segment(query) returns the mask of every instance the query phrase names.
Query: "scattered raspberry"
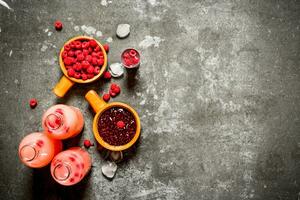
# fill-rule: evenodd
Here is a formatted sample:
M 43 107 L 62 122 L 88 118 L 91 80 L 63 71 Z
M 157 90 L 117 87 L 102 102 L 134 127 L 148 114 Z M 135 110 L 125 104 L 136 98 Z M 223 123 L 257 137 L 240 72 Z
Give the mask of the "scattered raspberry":
M 108 51 L 109 53 L 109 45 L 108 44 L 104 44 L 103 47 L 107 53 Z
M 118 121 L 117 123 L 117 127 L 122 129 L 123 128 L 125 127 L 125 123 L 122 121 Z
M 104 76 L 103 77 L 108 80 L 111 79 L 111 73 L 109 71 L 105 71 L 107 72 L 104 72 Z
M 57 20 L 55 23 L 55 29 L 58 31 L 62 30 L 63 25 L 61 21 Z
M 102 96 L 104 97 L 102 97 L 105 102 L 108 102 L 110 99 L 110 94 L 107 93 Z
M 120 92 L 120 88 L 117 84 L 113 83 L 112 82 L 110 89 L 113 93 L 119 94 Z
M 90 148 L 88 147 L 95 145 L 93 144 L 92 144 L 90 140 L 86 139 L 85 138 L 84 143 L 85 148 Z
M 29 103 L 31 108 L 35 108 L 37 105 L 37 100 L 35 98 L 31 98 L 33 99 L 30 99 Z
M 117 94 L 111 90 L 109 90 L 109 93 L 111 97 L 113 97 L 117 96 Z

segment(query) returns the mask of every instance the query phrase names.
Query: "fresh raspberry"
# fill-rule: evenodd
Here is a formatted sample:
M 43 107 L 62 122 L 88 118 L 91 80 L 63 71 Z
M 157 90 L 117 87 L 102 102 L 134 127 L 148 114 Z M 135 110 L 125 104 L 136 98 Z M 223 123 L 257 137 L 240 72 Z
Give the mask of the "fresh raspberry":
M 68 70 L 68 76 L 73 77 L 74 77 L 75 73 L 75 70 L 71 68 L 69 69 Z
M 120 92 L 120 88 L 117 84 L 113 83 L 112 82 L 110 89 L 113 93 L 119 94 Z
M 85 60 L 81 62 L 82 68 L 84 69 L 88 69 L 88 68 L 90 65 L 91 64 L 87 61 Z
M 111 73 L 108 71 L 104 72 L 103 78 L 104 76 L 104 78 L 109 80 L 110 78 L 111 80 Z
M 75 43 L 75 48 L 77 49 L 81 49 L 82 48 L 82 44 L 81 41 L 77 40 Z
M 71 50 L 69 51 L 68 52 L 68 56 L 73 57 L 75 54 L 75 52 Z
M 109 53 L 109 45 L 108 44 L 104 44 L 103 47 L 107 53 L 108 51 Z
M 86 59 L 86 62 L 87 60 L 90 64 L 92 61 L 92 56 L 91 55 L 87 55 L 85 59 Z
M 98 54 L 96 52 L 92 52 L 91 56 L 92 54 L 92 57 L 98 57 Z
M 97 57 L 102 58 L 104 57 L 103 52 L 101 51 L 96 53 Z
M 95 75 L 92 73 L 88 73 L 90 74 L 87 74 L 88 79 L 92 79 Z
M 55 22 L 55 29 L 58 31 L 62 30 L 63 26 L 62 22 L 58 20 L 56 21 Z
M 35 98 L 31 98 L 33 99 L 30 99 L 29 104 L 32 109 L 36 107 L 37 105 L 38 104 L 36 99 Z
M 99 68 L 98 66 L 94 68 L 94 74 L 96 75 L 100 73 L 100 66 Z
M 132 50 L 129 51 L 129 55 L 132 57 L 135 57 L 136 55 L 136 51 L 132 49 Z
M 74 77 L 74 78 L 79 79 L 81 78 L 81 73 L 77 72 L 75 72 Z
M 89 43 L 90 46 L 94 48 L 98 45 L 96 41 L 94 40 L 90 40 Z
M 91 74 L 94 72 L 94 67 L 93 66 L 89 66 L 87 69 L 87 71 L 90 75 Z
M 96 57 L 92 57 L 92 63 L 93 65 L 97 65 L 98 64 L 97 59 Z
M 87 49 L 83 49 L 83 52 L 82 50 L 84 57 L 85 55 L 85 57 L 89 55 L 89 51 Z
M 117 127 L 121 129 L 125 127 L 125 123 L 122 121 L 118 121 L 117 123 Z
M 76 71 L 80 71 L 82 68 L 82 67 L 81 63 L 78 62 L 73 65 L 73 69 Z
M 94 50 L 94 52 L 99 52 L 101 50 L 100 46 L 97 45 Z
M 66 57 L 65 59 L 64 57 L 64 64 L 67 65 L 72 65 L 74 62 L 74 58 L 70 57 Z
M 110 94 L 106 93 L 105 93 L 102 98 L 103 98 L 104 101 L 107 102 L 110 100 Z
M 88 79 L 87 74 L 81 74 L 82 81 L 83 80 L 87 80 Z
M 104 64 L 104 59 L 97 59 L 97 64 L 101 66 Z
M 136 57 L 131 58 L 131 63 L 135 64 L 139 63 L 139 58 L 135 56 Z
M 80 54 L 83 52 L 81 50 L 76 50 L 75 53 L 76 57 L 79 53 Z
M 83 42 L 82 43 L 82 48 L 84 49 L 88 49 L 89 45 L 89 42 L 85 41 Z
M 85 138 L 84 143 L 85 148 L 89 148 L 89 147 L 94 145 L 95 144 L 91 143 L 91 141 L 87 139 L 86 140 Z
M 110 87 L 110 89 L 114 90 L 115 89 L 119 87 L 116 83 L 112 83 Z
M 75 41 L 71 41 L 73 42 L 69 42 L 71 43 L 69 44 L 72 49 L 75 49 Z
M 128 58 L 124 58 L 124 62 L 126 66 L 128 66 L 132 65 L 132 63 L 130 59 Z
M 83 54 L 81 53 L 80 52 L 77 56 L 77 60 L 79 61 L 83 61 L 85 58 Z
M 89 53 L 92 53 L 93 52 L 93 48 L 91 47 L 88 48 Z
M 130 56 L 128 52 L 125 52 L 123 56 L 125 58 L 130 58 Z
M 66 44 L 64 47 L 65 50 L 67 51 L 71 50 L 71 48 L 69 44 Z
M 64 50 L 62 54 L 62 58 L 64 58 L 68 57 L 68 51 Z
M 117 96 L 117 93 L 116 93 L 111 90 L 109 90 L 109 93 L 111 97 L 113 97 Z

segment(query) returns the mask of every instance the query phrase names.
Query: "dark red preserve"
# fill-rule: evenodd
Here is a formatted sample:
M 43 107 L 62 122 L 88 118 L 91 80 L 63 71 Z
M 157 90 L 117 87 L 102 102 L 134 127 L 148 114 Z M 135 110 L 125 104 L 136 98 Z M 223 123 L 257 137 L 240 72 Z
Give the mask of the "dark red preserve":
M 121 107 L 112 107 L 102 113 L 98 121 L 98 131 L 103 140 L 111 145 L 117 146 L 124 145 L 130 142 L 133 138 L 136 132 L 136 122 L 134 117 L 132 113 L 126 109 Z M 124 124 L 124 126 L 119 126 L 121 120 Z

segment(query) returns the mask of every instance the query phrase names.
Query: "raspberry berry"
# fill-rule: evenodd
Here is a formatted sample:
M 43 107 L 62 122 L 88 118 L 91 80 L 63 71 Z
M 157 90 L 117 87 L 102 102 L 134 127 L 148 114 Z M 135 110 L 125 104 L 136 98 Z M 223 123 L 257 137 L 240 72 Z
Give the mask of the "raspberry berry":
M 121 129 L 125 127 L 125 123 L 122 121 L 118 121 L 117 123 L 117 127 Z
M 90 46 L 94 48 L 98 45 L 96 41 L 94 40 L 90 40 L 89 43 Z
M 75 70 L 71 68 L 69 69 L 68 70 L 68 76 L 73 77 L 74 77 L 75 73 Z
M 88 79 L 87 74 L 83 74 L 85 73 L 81 74 L 82 81 L 83 80 L 87 80 Z
M 111 79 L 111 73 L 108 71 L 104 72 L 104 73 L 103 77 L 108 80 Z
M 94 70 L 94 74 L 96 75 L 100 73 L 100 67 L 95 67 Z
M 91 141 L 87 139 L 86 140 L 85 138 L 84 143 L 85 148 L 89 148 L 89 147 L 94 145 L 95 144 L 91 143 Z
M 55 29 L 58 31 L 62 30 L 63 25 L 61 21 L 57 20 L 54 25 L 55 25 Z
M 94 73 L 94 67 L 93 66 L 89 66 L 87 69 L 87 72 L 90 74 Z
M 109 45 L 108 44 L 104 44 L 103 47 L 107 53 L 108 51 L 109 53 Z
M 31 98 L 33 99 L 30 99 L 29 104 L 32 109 L 36 107 L 37 105 L 37 100 L 35 98 Z
M 107 102 L 110 100 L 110 94 L 106 93 L 105 93 L 102 98 L 103 98 L 104 101 Z

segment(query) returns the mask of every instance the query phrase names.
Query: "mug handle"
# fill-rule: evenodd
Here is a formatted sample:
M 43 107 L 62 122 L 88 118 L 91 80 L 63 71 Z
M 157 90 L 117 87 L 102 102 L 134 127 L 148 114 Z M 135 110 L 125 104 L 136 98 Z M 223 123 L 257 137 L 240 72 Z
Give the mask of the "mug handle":
M 53 90 L 54 94 L 59 97 L 63 97 L 67 92 L 74 84 L 74 82 L 69 79 L 65 76 L 62 76 L 58 83 L 56 85 Z
M 100 111 L 102 107 L 106 105 L 107 103 L 93 90 L 91 90 L 86 93 L 85 98 L 89 103 L 90 105 L 93 109 L 95 113 L 99 113 L 97 112 Z

